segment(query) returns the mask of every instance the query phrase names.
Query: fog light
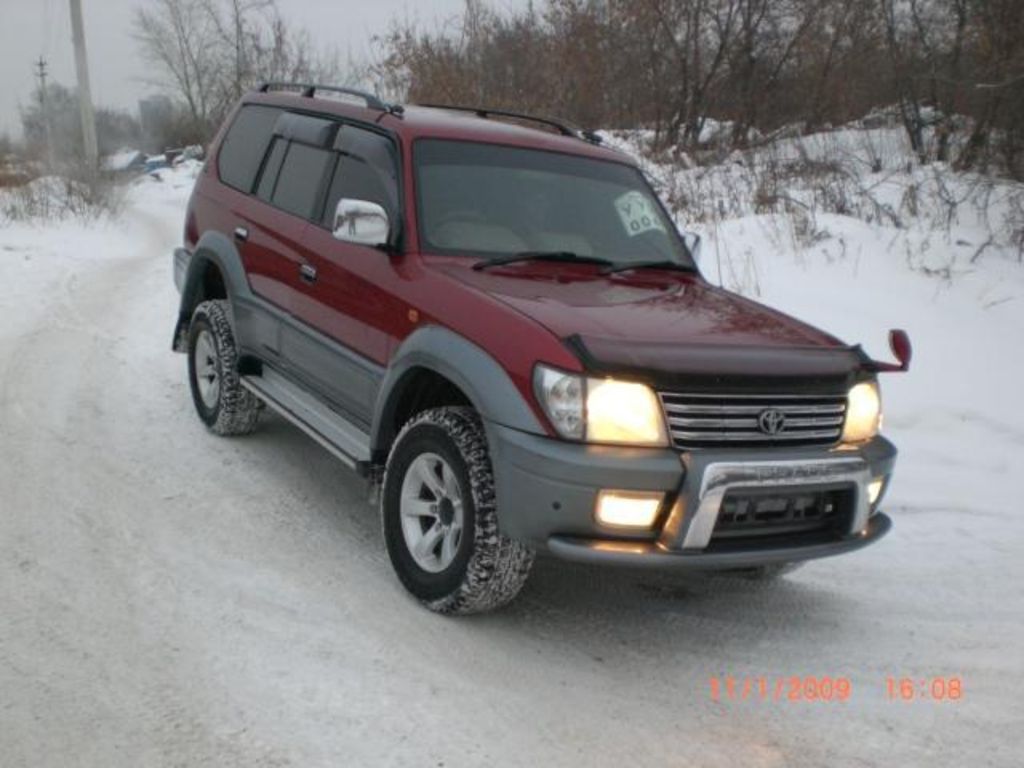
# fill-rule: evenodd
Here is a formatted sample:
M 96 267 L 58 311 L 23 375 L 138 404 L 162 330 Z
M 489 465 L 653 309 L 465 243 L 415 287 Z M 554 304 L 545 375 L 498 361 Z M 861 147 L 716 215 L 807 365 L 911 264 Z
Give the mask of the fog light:
M 664 497 L 662 492 L 602 490 L 598 495 L 595 513 L 597 521 L 604 525 L 614 527 L 649 528 L 653 525 Z
M 884 478 L 880 477 L 871 481 L 868 486 L 868 498 L 871 505 L 876 504 L 880 498 L 884 483 Z

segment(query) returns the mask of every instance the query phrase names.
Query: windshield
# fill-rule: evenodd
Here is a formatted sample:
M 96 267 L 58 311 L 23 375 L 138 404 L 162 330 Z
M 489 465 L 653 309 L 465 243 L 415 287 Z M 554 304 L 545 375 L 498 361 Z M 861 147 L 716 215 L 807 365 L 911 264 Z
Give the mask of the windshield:
M 683 242 L 640 172 L 630 166 L 572 155 L 478 143 L 443 140 L 419 140 L 414 148 L 420 234 L 427 251 L 498 257 L 529 252 L 561 252 L 607 260 L 615 265 L 663 260 L 693 266 Z

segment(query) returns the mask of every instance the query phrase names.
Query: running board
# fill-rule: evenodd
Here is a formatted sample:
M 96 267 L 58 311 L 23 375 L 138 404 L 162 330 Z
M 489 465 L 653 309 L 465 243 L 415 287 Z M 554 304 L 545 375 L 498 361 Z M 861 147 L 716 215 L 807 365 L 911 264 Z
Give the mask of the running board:
M 360 471 L 366 468 L 370 459 L 370 440 L 368 435 L 314 396 L 265 365 L 261 376 L 241 376 L 241 384 L 254 393 L 271 408 L 299 428 L 352 469 Z

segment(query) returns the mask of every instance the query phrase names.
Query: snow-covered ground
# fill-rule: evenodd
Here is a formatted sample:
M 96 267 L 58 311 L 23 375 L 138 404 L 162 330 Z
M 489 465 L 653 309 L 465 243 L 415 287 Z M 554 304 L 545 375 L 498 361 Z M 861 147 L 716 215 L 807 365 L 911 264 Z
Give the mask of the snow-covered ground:
M 268 416 L 257 434 L 237 441 L 212 438 L 191 414 L 183 358 L 168 351 L 176 298 L 169 268 L 194 167 L 136 183 L 121 221 L 38 225 L 5 223 L 0 230 L 0 766 L 481 766 L 738 766 L 1019 765 L 1024 748 L 1021 689 L 1024 678 L 1024 525 L 1015 485 L 1023 454 L 1024 270 L 1006 249 L 992 248 L 970 263 L 982 235 L 973 221 L 947 229 L 893 226 L 828 212 L 815 216 L 816 238 L 795 234 L 792 214 L 746 212 L 702 222 L 705 273 L 885 356 L 885 330 L 905 326 L 916 344 L 912 372 L 885 378 L 886 430 L 902 449 L 887 508 L 896 524 L 888 539 L 859 553 L 812 564 L 777 583 L 602 571 L 542 561 L 520 599 L 503 613 L 460 620 L 443 619 L 416 607 L 393 579 L 362 484 L 298 431 Z M 849 676 L 854 692 L 846 703 L 711 701 L 709 677 Z M 887 701 L 886 676 L 960 676 L 965 694 L 958 702 Z

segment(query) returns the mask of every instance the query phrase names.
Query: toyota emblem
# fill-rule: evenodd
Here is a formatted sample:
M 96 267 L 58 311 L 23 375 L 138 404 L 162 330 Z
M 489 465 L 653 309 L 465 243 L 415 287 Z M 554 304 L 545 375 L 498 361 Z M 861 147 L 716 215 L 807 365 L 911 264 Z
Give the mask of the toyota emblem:
M 771 435 L 776 435 L 782 432 L 785 426 L 785 415 L 778 409 L 771 408 L 761 412 L 758 417 L 758 424 L 761 431 L 766 434 Z

